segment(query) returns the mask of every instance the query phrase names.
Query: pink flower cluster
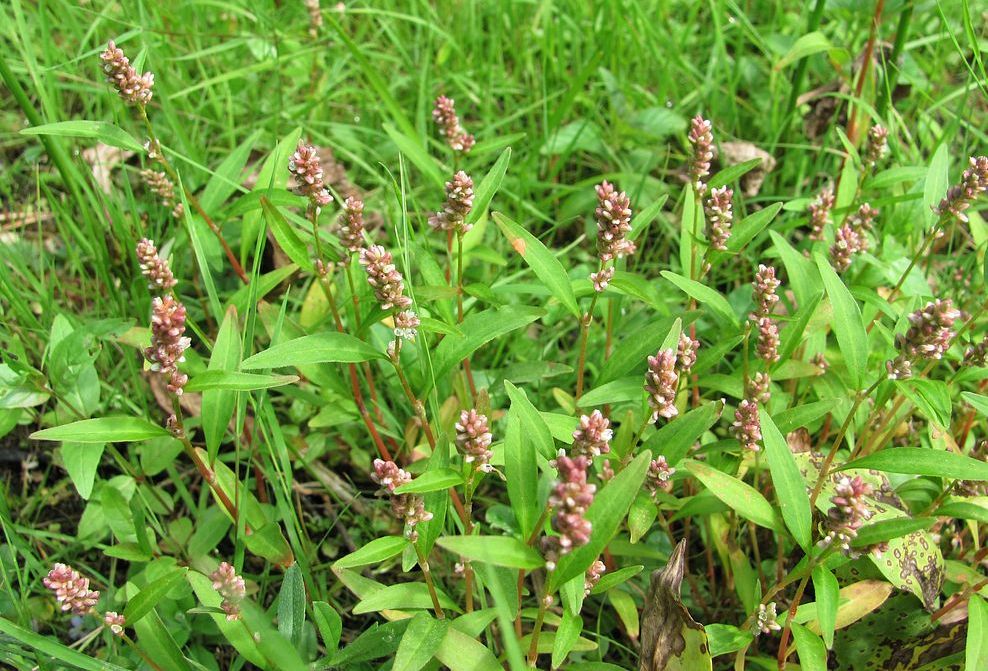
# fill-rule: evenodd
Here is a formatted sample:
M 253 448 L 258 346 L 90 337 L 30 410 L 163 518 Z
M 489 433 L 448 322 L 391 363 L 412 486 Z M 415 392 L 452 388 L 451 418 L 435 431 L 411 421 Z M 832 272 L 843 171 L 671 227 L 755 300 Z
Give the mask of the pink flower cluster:
M 594 410 L 590 415 L 581 415 L 578 428 L 574 431 L 571 452 L 572 456 L 583 456 L 592 459 L 603 454 L 610 452 L 610 442 L 613 436 L 613 432 L 611 428 L 609 419 L 598 410 Z
M 391 495 L 391 502 L 392 512 L 395 517 L 405 523 L 408 529 L 407 534 L 409 538 L 414 540 L 416 533 L 413 528 L 418 524 L 432 519 L 432 513 L 425 510 L 422 497 L 414 494 L 395 494 L 394 490 L 404 484 L 411 482 L 411 475 L 399 467 L 392 461 L 385 461 L 381 459 L 375 459 L 372 479 Z
M 739 404 L 735 414 L 735 419 L 732 425 L 732 432 L 739 441 L 743 449 L 755 452 L 760 450 L 759 442 L 762 438 L 757 402 L 744 398 Z
M 171 208 L 171 213 L 173 217 L 180 218 L 184 212 L 184 207 L 182 202 L 176 198 L 174 185 L 165 172 L 149 170 L 145 169 L 140 172 L 141 177 L 150 190 L 158 196 L 163 206 L 167 208 Z
M 319 156 L 316 148 L 300 140 L 295 151 L 289 159 L 288 170 L 294 176 L 296 183 L 296 193 L 309 199 L 311 206 L 319 208 L 329 205 L 333 200 L 325 186 L 324 175 Z
M 465 172 L 461 170 L 454 174 L 451 180 L 445 183 L 446 197 L 442 210 L 435 212 L 429 219 L 429 224 L 434 230 L 453 232 L 459 235 L 464 234 L 472 227 L 464 222 L 473 207 L 474 191 L 474 184 L 472 178 Z
M 813 201 L 809 204 L 808 208 L 810 215 L 810 229 L 809 240 L 822 241 L 824 238 L 824 230 L 827 224 L 830 220 L 830 212 L 833 207 L 835 202 L 835 197 L 833 191 L 829 186 L 821 191 Z
M 455 424 L 457 449 L 463 454 L 465 463 L 472 463 L 477 470 L 488 472 L 494 470 L 489 461 L 493 455 L 491 448 L 492 436 L 489 426 L 488 418 L 474 409 L 461 411 L 460 420 Z
M 888 150 L 888 130 L 883 126 L 876 124 L 869 129 L 868 134 L 868 139 L 862 159 L 866 168 L 870 169 L 884 157 Z
M 709 242 L 712 250 L 727 251 L 727 243 L 730 237 L 733 218 L 733 190 L 727 187 L 712 188 L 705 204 L 705 210 L 707 221 Z
M 890 379 L 903 379 L 911 376 L 911 360 L 922 359 L 940 360 L 949 348 L 956 333 L 953 325 L 962 315 L 961 311 L 955 308 L 950 299 L 937 299 L 909 315 L 910 326 L 906 333 L 897 337 L 897 343 L 900 353 L 896 360 L 886 363 Z
M 598 203 L 595 209 L 595 217 L 597 224 L 597 237 L 599 258 L 603 261 L 624 257 L 634 253 L 636 248 L 634 243 L 626 238 L 631 229 L 631 221 L 632 211 L 629 198 L 625 192 L 618 192 L 613 185 L 605 180 L 595 187 Z
M 83 615 L 92 611 L 98 601 L 100 593 L 90 589 L 90 581 L 68 565 L 61 563 L 55 563 L 43 581 L 44 585 L 53 592 L 61 610 L 65 612 L 71 612 L 76 615 Z
M 160 257 L 153 241 L 145 238 L 137 242 L 136 253 L 142 273 L 148 281 L 148 288 L 159 293 L 167 292 L 177 284 L 176 280 L 167 261 Z
M 599 582 L 601 577 L 606 571 L 606 565 L 598 558 L 587 570 L 585 574 L 584 593 L 585 596 L 589 596 L 594 588 Z
M 688 170 L 689 179 L 698 193 L 702 195 L 706 191 L 707 186 L 703 179 L 710 174 L 710 169 L 713 156 L 713 144 L 712 125 L 709 120 L 704 119 L 700 114 L 692 118 L 688 139 L 692 149 Z
M 666 457 L 660 454 L 657 458 L 651 461 L 646 476 L 645 486 L 654 498 L 660 491 L 669 492 L 672 488 L 671 478 L 675 474 L 676 469 L 668 464 Z
M 154 297 L 152 304 L 151 329 L 151 346 L 145 350 L 145 357 L 151 364 L 151 370 L 168 377 L 167 390 L 180 397 L 189 377 L 178 370 L 178 364 L 185 361 L 184 352 L 191 344 L 190 338 L 182 336 L 185 332 L 186 308 L 171 295 Z
M 411 299 L 404 295 L 404 278 L 395 266 L 392 254 L 380 245 L 373 245 L 360 250 L 359 262 L 364 267 L 368 277 L 368 282 L 373 289 L 376 298 L 384 310 L 395 308 L 402 310 L 409 308 L 412 304 Z
M 546 559 L 547 570 L 554 570 L 558 559 L 571 551 L 588 543 L 592 532 L 592 523 L 584 517 L 594 498 L 596 486 L 587 482 L 587 474 L 590 461 L 586 456 L 568 457 L 561 453 L 554 462 L 559 475 L 559 480 L 549 497 L 548 503 L 555 512 L 552 521 L 552 527 L 558 535 L 544 538 L 543 543 Z
M 819 544 L 825 547 L 836 539 L 845 552 L 850 552 L 850 541 L 855 538 L 858 530 L 874 514 L 864 499 L 872 494 L 873 488 L 859 476 L 852 478 L 843 475 L 838 481 L 835 488 L 835 494 L 831 498 L 832 507 L 828 510 L 827 516 L 830 530 Z
M 646 374 L 645 390 L 648 394 L 648 401 L 652 411 L 651 421 L 656 422 L 660 416 L 669 419 L 679 415 L 675 403 L 679 380 L 679 375 L 676 368 L 677 360 L 677 353 L 671 349 L 657 351 L 655 356 L 648 357 L 648 370 Z
M 365 227 L 363 218 L 364 202 L 353 196 L 348 196 L 345 201 L 342 214 L 336 231 L 343 246 L 350 254 L 357 253 L 364 247 L 364 231 Z M 349 259 L 349 253 L 346 258 L 347 263 Z
M 450 148 L 457 152 L 468 153 L 475 144 L 475 139 L 473 135 L 467 133 L 462 127 L 456 112 L 454 100 L 444 96 L 438 96 L 433 111 L 433 117 L 440 128 L 440 132 L 445 138 Z
M 867 232 L 871 230 L 873 220 L 878 214 L 878 210 L 871 207 L 868 203 L 864 203 L 855 213 L 849 216 L 835 234 L 835 241 L 830 250 L 832 263 L 838 272 L 845 272 L 850 266 L 853 255 L 867 250 L 869 246 Z
M 988 156 L 970 157 L 969 166 L 964 172 L 960 183 L 949 188 L 945 196 L 934 210 L 941 217 L 948 215 L 955 217 L 962 222 L 966 222 L 967 218 L 964 212 L 978 196 L 988 190 Z
M 240 616 L 240 606 L 246 595 L 246 586 L 244 578 L 236 573 L 235 567 L 225 561 L 220 563 L 217 569 L 209 576 L 212 582 L 212 587 L 222 596 L 221 608 L 225 613 L 228 621 L 237 620 Z
M 129 104 L 144 106 L 151 101 L 153 93 L 154 76 L 150 71 L 139 76 L 123 51 L 111 40 L 107 45 L 106 50 L 101 53 L 102 68 L 108 80 L 116 89 L 121 98 Z
M 681 374 L 688 374 L 696 363 L 697 359 L 697 351 L 700 346 L 700 342 L 683 331 L 680 335 L 677 356 L 677 362 L 679 370 Z

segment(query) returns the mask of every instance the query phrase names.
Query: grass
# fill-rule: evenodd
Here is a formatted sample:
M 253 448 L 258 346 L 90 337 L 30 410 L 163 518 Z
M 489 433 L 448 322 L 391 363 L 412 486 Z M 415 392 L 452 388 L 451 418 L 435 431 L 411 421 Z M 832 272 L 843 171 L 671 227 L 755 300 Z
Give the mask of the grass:
M 131 251 L 145 235 L 163 244 L 188 309 L 193 346 L 184 369 L 194 378 L 302 334 L 335 331 L 326 295 L 311 271 L 311 228 L 298 201 L 285 197 L 287 159 L 299 135 L 332 151 L 366 202 L 372 238 L 394 252 L 429 334 L 406 346 L 399 371 L 386 360 L 354 364 L 377 428 L 414 475 L 447 467 L 423 431 L 423 414 L 441 442 L 451 440 L 459 410 L 473 404 L 490 411 L 496 443 L 567 434 L 582 326 L 558 292 L 575 292 L 579 312 L 590 304 L 586 275 L 596 270 L 593 185 L 606 178 L 627 192 L 635 211 L 655 213 L 623 270 L 632 273 L 600 302 L 588 334 L 588 394 L 635 336 L 661 343 L 677 316 L 703 340 L 693 407 L 738 393 L 748 375 L 748 338 L 726 323 L 748 314 L 751 274 L 759 262 L 786 268 L 784 329 L 801 318 L 789 289 L 801 290 L 776 235 L 805 250 L 806 203 L 850 165 L 868 125 L 889 128 L 891 156 L 862 193 L 882 212 L 872 256 L 855 262 L 848 300 L 869 319 L 883 308 L 863 370 L 849 375 L 843 332 L 828 340 L 836 371 L 815 382 L 778 379 L 791 403 L 774 414 L 838 398 L 831 412 L 805 420 L 822 446 L 848 421 L 847 448 L 854 450 L 874 413 L 893 428 L 913 416 L 926 427 L 926 406 L 884 384 L 860 396 L 863 412 L 847 400 L 883 374 L 881 356 L 922 298 L 949 293 L 974 317 L 968 339 L 979 333 L 985 225 L 975 213 L 904 274 L 934 218 L 926 211 L 987 143 L 983 17 L 970 2 L 887 0 L 877 28 L 873 62 L 859 75 L 874 23 L 874 3 L 820 1 L 799 10 L 784 2 L 575 1 L 346 3 L 344 11 L 326 3 L 315 35 L 303 2 L 92 3 L 12 0 L 0 8 L 0 155 L 3 240 L 0 246 L 0 422 L 3 494 L 0 498 L 0 648 L 16 668 L 83 666 L 66 645 L 128 669 L 157 662 L 164 668 L 279 668 L 272 657 L 287 637 L 300 662 L 377 669 L 361 647 L 396 650 L 405 628 L 426 640 L 434 621 L 388 622 L 378 614 L 353 612 L 380 584 L 418 584 L 422 560 L 406 546 L 379 566 L 342 573 L 331 563 L 397 530 L 368 475 L 377 452 L 356 410 L 347 364 L 298 365 L 301 385 L 209 389 L 183 409 L 191 438 L 221 475 L 219 485 L 241 510 L 231 523 L 176 442 L 168 437 L 87 447 L 31 441 L 31 431 L 92 417 L 132 416 L 161 424 L 170 401 L 142 364 L 151 298 Z M 800 569 L 758 551 L 803 552 L 698 491 L 711 486 L 692 471 L 634 544 L 623 529 L 608 548 L 612 568 L 642 565 L 645 572 L 583 610 L 582 638 L 568 661 L 635 665 L 648 571 L 663 566 L 680 538 L 689 537 L 686 604 L 703 623 L 741 626 L 780 571 Z M 726 307 L 687 297 L 660 273 L 685 274 L 687 122 L 698 113 L 713 121 L 717 142 L 748 141 L 769 152 L 778 162 L 755 194 L 735 192 L 735 222 L 782 202 L 781 212 L 738 253 L 724 256 L 704 282 L 723 296 Z M 216 221 L 251 281 L 243 286 L 202 218 L 174 219 L 140 183 L 143 150 L 120 160 L 103 153 L 110 187 L 101 186 L 83 152 L 106 140 L 140 149 L 147 129 L 102 80 L 98 57 L 111 38 L 156 79 L 149 116 L 183 185 Z M 456 257 L 426 223 L 454 169 L 466 169 L 479 185 L 501 156 L 508 163 L 490 207 L 535 236 L 521 260 L 498 218 L 480 215 L 465 242 L 463 322 L 447 272 Z M 41 580 L 55 561 L 70 562 L 101 586 L 108 609 L 123 611 L 143 592 L 154 606 L 130 631 L 134 645 L 70 622 L 56 613 Z M 457 629 L 516 667 L 537 635 L 510 641 L 514 615 L 499 607 L 515 576 L 477 561 L 475 578 L 493 619 Z M 354 260 L 354 285 L 339 274 L 332 280 L 348 332 L 383 354 L 391 336 Z M 220 603 L 201 582 L 223 559 L 250 577 L 250 603 L 241 621 L 262 640 L 257 649 L 208 608 Z M 528 540 L 516 525 L 517 499 L 488 475 L 473 501 L 482 533 Z M 765 462 L 739 463 L 722 457 L 732 411 L 701 438 L 716 467 L 776 501 Z M 478 145 L 464 157 L 453 155 L 435 131 L 431 109 L 437 94 L 448 94 Z M 959 450 L 970 451 L 985 422 L 969 416 L 959 393 L 981 392 L 976 379 L 946 375 Z M 946 501 L 950 481 L 891 478 L 916 518 Z M 630 462 L 643 405 L 638 380 L 635 399 L 603 396 Z M 461 609 L 464 587 L 452 575 L 453 556 L 430 548 L 442 524 L 425 533 L 439 585 Z M 561 611 L 540 612 L 541 577 L 526 586 L 524 634 L 543 621 L 560 639 Z M 468 337 L 489 328 L 496 338 L 467 352 L 477 396 L 450 346 L 462 324 Z M 22 133 L 30 127 L 81 120 L 106 122 L 96 136 Z M 827 350 L 829 321 L 818 314 L 789 354 Z M 449 510 L 442 538 L 458 536 L 455 502 L 439 491 L 426 493 L 427 506 Z M 777 643 L 758 638 L 748 654 L 750 668 L 774 668 Z M 451 664 L 447 637 L 421 664 Z M 514 383 L 548 422 L 535 421 L 505 382 Z M 695 526 L 672 517 L 688 499 L 697 511 Z M 859 202 L 853 190 L 838 194 L 838 217 Z M 907 279 L 898 304 L 882 303 L 900 275 Z M 421 413 L 407 399 L 397 373 L 406 373 Z M 554 479 L 540 456 L 542 498 Z M 645 371 L 643 355 L 613 378 Z M 177 581 L 165 595 L 147 591 L 165 578 Z M 261 501 L 263 514 L 249 518 L 249 495 Z M 547 282 L 555 267 L 566 273 L 561 288 Z M 793 633 L 802 658 L 809 629 Z M 836 113 L 810 124 L 831 101 Z M 978 575 L 977 561 L 952 558 Z M 356 286 L 362 325 L 349 298 Z M 713 661 L 728 669 L 734 654 Z

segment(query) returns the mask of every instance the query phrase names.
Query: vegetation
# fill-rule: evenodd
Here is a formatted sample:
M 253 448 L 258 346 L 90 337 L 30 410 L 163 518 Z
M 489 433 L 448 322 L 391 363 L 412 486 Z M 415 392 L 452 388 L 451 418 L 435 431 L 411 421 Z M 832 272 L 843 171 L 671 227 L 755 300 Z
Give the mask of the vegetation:
M 0 8 L 3 235 L 0 245 L 0 659 L 15 669 L 581 669 L 988 669 L 988 334 L 985 121 L 984 15 L 968 0 L 781 3 L 631 1 L 330 3 L 288 1 L 95 4 L 14 0 Z

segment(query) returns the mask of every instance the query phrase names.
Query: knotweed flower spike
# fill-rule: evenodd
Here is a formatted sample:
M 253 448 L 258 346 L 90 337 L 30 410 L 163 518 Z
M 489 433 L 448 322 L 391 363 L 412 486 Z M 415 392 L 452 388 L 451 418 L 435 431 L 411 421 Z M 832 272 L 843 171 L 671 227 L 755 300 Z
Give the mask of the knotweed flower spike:
M 345 199 L 343 210 L 336 231 L 341 243 L 348 253 L 344 258 L 344 262 L 348 263 L 352 254 L 359 253 L 364 246 L 364 231 L 365 227 L 363 218 L 364 202 L 356 197 L 350 196 Z
M 677 469 L 670 467 L 664 455 L 659 455 L 657 458 L 651 461 L 647 472 L 645 485 L 654 499 L 660 491 L 665 492 L 671 491 L 673 484 L 671 480 Z
M 824 230 L 830 219 L 830 212 L 835 202 L 835 197 L 833 191 L 830 187 L 825 187 L 808 206 L 808 210 L 810 214 L 810 232 L 808 236 L 810 240 L 821 241 L 824 239 Z
M 677 360 L 677 353 L 671 349 L 657 351 L 655 356 L 648 357 L 648 369 L 646 373 L 645 390 L 649 394 L 648 401 L 652 411 L 651 420 L 654 424 L 660 416 L 669 419 L 678 415 L 678 410 L 675 405 L 675 400 L 678 387 L 679 376 L 676 370 Z
M 290 158 L 288 165 L 288 170 L 294 177 L 296 182 L 295 189 L 296 193 L 309 199 L 311 206 L 318 209 L 326 206 L 334 200 L 326 188 L 324 180 L 324 174 L 316 148 L 300 140 L 295 151 Z
M 985 335 L 981 341 L 967 348 L 965 352 L 962 365 L 967 366 L 984 367 L 988 366 L 988 335 Z
M 954 217 L 963 222 L 967 222 L 967 217 L 964 212 L 978 196 L 988 190 L 988 156 L 970 157 L 968 167 L 964 172 L 960 183 L 949 188 L 945 196 L 934 210 L 941 217 L 949 215 Z
M 99 599 L 100 592 L 89 589 L 90 581 L 68 565 L 61 563 L 55 563 L 43 581 L 44 585 L 53 592 L 61 610 L 65 612 L 70 612 L 76 615 L 84 615 L 92 611 Z
M 911 362 L 919 359 L 940 360 L 948 349 L 956 333 L 953 327 L 957 319 L 961 319 L 962 313 L 954 307 L 951 299 L 937 299 L 909 315 L 910 326 L 906 333 L 897 337 L 897 344 L 900 354 L 894 361 L 889 361 L 886 365 L 890 379 L 904 379 L 911 376 Z
M 364 267 L 368 277 L 368 281 L 382 309 L 387 310 L 394 308 L 401 310 L 409 308 L 412 304 L 411 299 L 404 295 L 404 282 L 403 277 L 394 264 L 392 254 L 380 245 L 374 245 L 360 250 L 359 262 Z
M 394 333 L 396 338 L 411 341 L 413 341 L 417 335 L 417 331 L 420 325 L 420 320 L 414 311 L 410 310 L 402 310 L 395 315 L 394 320 Z
M 185 361 L 184 352 L 191 344 L 190 338 L 182 336 L 185 331 L 186 311 L 185 306 L 170 295 L 154 297 L 152 304 L 151 329 L 151 346 L 145 349 L 145 357 L 150 363 L 151 370 L 167 378 L 167 390 L 179 397 L 183 392 L 183 388 L 189 377 L 178 370 L 178 364 Z
M 584 593 L 585 596 L 590 596 L 593 589 L 599 582 L 601 577 L 606 571 L 606 565 L 598 558 L 587 570 L 585 574 Z
M 599 258 L 604 262 L 633 254 L 637 247 L 627 237 L 631 230 L 632 211 L 629 198 L 625 192 L 618 192 L 611 183 L 604 181 L 595 187 L 598 202 L 594 212 L 597 225 L 597 238 Z
M 692 338 L 686 331 L 680 333 L 677 356 L 677 362 L 680 375 L 688 375 L 697 361 L 697 351 L 700 346 L 699 341 Z
M 473 206 L 474 190 L 474 184 L 472 178 L 465 172 L 461 170 L 456 173 L 451 180 L 445 183 L 446 199 L 441 210 L 430 216 L 429 225 L 436 230 L 451 232 L 461 235 L 469 231 L 471 227 L 465 221 Z
M 610 452 L 610 442 L 613 437 L 613 432 L 610 426 L 610 421 L 599 410 L 595 410 L 589 415 L 581 415 L 578 428 L 573 432 L 573 443 L 570 451 L 573 456 L 583 456 L 591 459 Z
M 142 106 L 146 106 L 151 100 L 154 81 L 154 73 L 147 72 L 139 76 L 123 51 L 111 40 L 107 45 L 106 50 L 101 53 L 102 66 L 108 82 L 113 85 L 122 99 L 129 104 Z
M 872 494 L 874 488 L 859 476 L 852 478 L 843 475 L 836 483 L 834 496 L 830 497 L 833 505 L 827 512 L 829 531 L 819 544 L 823 548 L 836 540 L 846 554 L 850 552 L 850 543 L 857 535 L 857 530 L 874 515 L 864 499 Z
M 237 574 L 233 566 L 225 561 L 220 563 L 217 569 L 209 576 L 212 582 L 213 589 L 217 591 L 222 598 L 221 607 L 225 613 L 227 621 L 234 621 L 240 618 L 240 606 L 246 595 L 246 585 L 243 577 Z
M 760 263 L 752 284 L 753 290 L 753 298 L 756 308 L 752 319 L 769 316 L 780 299 L 776 292 L 781 283 L 777 278 L 775 268 Z
M 771 399 L 771 380 L 768 374 L 761 372 L 756 372 L 748 381 L 745 397 L 752 399 L 763 405 L 767 405 Z
M 595 273 L 591 273 L 590 278 L 595 292 L 600 293 L 605 290 L 614 276 L 615 270 L 613 266 L 608 266 Z
M 323 19 L 320 4 L 320 0 L 303 0 L 305 6 L 309 16 L 309 35 L 314 38 L 318 37 L 319 31 L 323 24 Z
M 711 162 L 713 158 L 713 144 L 712 125 L 709 120 L 704 119 L 700 114 L 692 118 L 688 139 L 692 149 L 688 170 L 689 179 L 698 194 L 703 195 L 708 187 L 702 179 L 710 174 Z
M 773 363 L 779 360 L 780 356 L 778 350 L 780 343 L 779 333 L 777 324 L 769 317 L 761 317 L 756 321 L 757 331 L 757 338 L 756 353 L 758 357 L 768 363 Z
M 771 602 L 767 604 L 759 604 L 756 620 L 753 626 L 752 630 L 755 635 L 764 634 L 769 634 L 774 631 L 778 631 L 783 628 L 777 621 L 778 616 L 776 602 Z
M 413 541 L 418 537 L 414 529 L 417 524 L 428 521 L 432 519 L 432 513 L 425 510 L 422 497 L 414 494 L 395 494 L 394 489 L 412 481 L 411 475 L 399 467 L 392 461 L 386 461 L 376 458 L 373 464 L 375 470 L 371 475 L 372 479 L 391 495 L 392 514 L 406 525 L 406 536 Z
M 735 414 L 735 420 L 732 425 L 732 431 L 741 444 L 742 449 L 756 452 L 760 450 L 759 442 L 762 438 L 757 402 L 745 398 L 740 403 Z
M 104 616 L 104 624 L 115 636 L 122 637 L 124 634 L 124 629 L 126 622 L 125 616 L 113 611 L 107 611 Z
M 173 275 L 168 262 L 160 257 L 153 241 L 145 238 L 137 243 L 136 252 L 142 273 L 148 281 L 148 288 L 158 293 L 166 293 L 176 285 L 177 281 Z
M 711 250 L 727 251 L 727 243 L 730 237 L 733 218 L 733 190 L 726 187 L 712 188 L 705 203 L 705 210 L 708 228 L 708 236 Z
M 830 250 L 831 263 L 838 272 L 844 272 L 850 267 L 853 255 L 863 249 L 863 245 L 861 237 L 850 224 L 844 223 L 837 231 L 835 235 L 835 241 Z
M 865 168 L 870 170 L 884 157 L 888 150 L 888 131 L 885 127 L 876 124 L 869 129 L 866 147 L 862 158 Z
M 478 470 L 486 472 L 494 470 L 489 462 L 493 454 L 490 448 L 492 440 L 488 418 L 474 409 L 461 411 L 460 420 L 455 424 L 456 436 L 456 446 L 464 458 L 464 462 L 472 464 Z
M 448 144 L 455 152 L 468 153 L 475 144 L 475 139 L 473 135 L 467 133 L 462 127 L 456 113 L 454 100 L 444 96 L 440 96 L 436 99 L 433 114 L 433 118 L 439 126 L 440 132 L 445 138 Z
M 590 461 L 585 455 L 570 458 L 560 453 L 553 462 L 559 474 L 559 480 L 549 497 L 548 504 L 555 512 L 552 521 L 552 528 L 558 535 L 543 538 L 543 544 L 547 570 L 555 570 L 556 564 L 560 557 L 589 542 L 592 530 L 592 523 L 584 517 L 594 498 L 596 486 L 587 482 L 587 473 Z
M 184 212 L 184 208 L 183 203 L 176 198 L 174 185 L 168 177 L 166 173 L 162 172 L 144 169 L 140 173 L 141 177 L 150 190 L 158 196 L 163 206 L 167 208 L 171 208 L 171 213 L 173 217 L 180 218 Z

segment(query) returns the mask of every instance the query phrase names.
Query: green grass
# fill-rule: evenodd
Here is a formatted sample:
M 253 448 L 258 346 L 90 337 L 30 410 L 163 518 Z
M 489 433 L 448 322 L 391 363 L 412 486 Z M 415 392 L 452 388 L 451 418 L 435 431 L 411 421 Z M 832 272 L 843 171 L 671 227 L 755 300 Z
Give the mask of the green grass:
M 724 256 L 706 282 L 727 300 L 711 309 L 701 295 L 698 331 L 708 352 L 742 333 L 724 324 L 747 314 L 752 269 L 762 262 L 787 268 L 785 289 L 800 289 L 770 232 L 804 249 L 805 204 L 846 165 L 846 104 L 859 113 L 859 129 L 879 122 L 891 131 L 888 183 L 864 190 L 882 213 L 872 258 L 855 262 L 849 300 L 869 317 L 885 306 L 891 311 L 873 337 L 872 352 L 892 348 L 892 333 L 923 297 L 953 292 L 966 311 L 977 312 L 986 228 L 976 214 L 910 276 L 896 307 L 881 301 L 924 239 L 928 208 L 986 146 L 985 18 L 975 2 L 887 0 L 873 65 L 857 98 L 857 68 L 872 26 L 874 3 L 843 0 L 810 3 L 659 0 L 347 3 L 343 12 L 324 2 L 324 25 L 312 37 L 304 3 L 295 0 L 84 3 L 72 0 L 10 1 L 0 6 L 0 195 L 3 237 L 0 241 L 0 483 L 0 651 L 16 669 L 80 664 L 71 651 L 68 617 L 57 614 L 41 581 L 54 561 L 70 562 L 101 586 L 109 609 L 122 612 L 134 594 L 162 579 L 175 562 L 207 575 L 223 559 L 250 575 L 254 608 L 244 619 L 262 638 L 254 661 L 270 657 L 287 635 L 306 663 L 334 655 L 315 601 L 341 613 L 344 645 L 385 618 L 351 611 L 374 585 L 421 580 L 411 550 L 361 574 L 336 575 L 330 563 L 379 537 L 399 533 L 367 475 L 376 451 L 356 413 L 346 366 L 323 364 L 299 369 L 303 384 L 206 397 L 204 415 L 229 402 L 235 428 L 209 447 L 245 489 L 265 503 L 263 518 L 279 528 L 299 567 L 287 573 L 256 546 L 254 520 L 230 525 L 176 440 L 162 438 L 90 449 L 29 440 L 31 431 L 90 417 L 135 416 L 160 424 L 166 416 L 141 365 L 151 299 L 132 252 L 145 235 L 166 246 L 189 316 L 194 345 L 185 367 L 193 378 L 240 346 L 244 358 L 282 340 L 335 329 L 325 298 L 310 272 L 279 271 L 291 260 L 311 267 L 311 234 L 297 201 L 282 200 L 266 213 L 248 194 L 267 179 L 282 193 L 295 134 L 333 152 L 381 225 L 370 236 L 393 251 L 415 299 L 434 320 L 404 353 L 410 382 L 441 441 L 471 396 L 457 358 L 436 348 L 440 334 L 454 338 L 458 322 L 446 275 L 447 245 L 426 225 L 453 170 L 466 169 L 478 184 L 509 147 L 511 160 L 490 206 L 534 235 L 558 261 L 585 311 L 594 259 L 593 185 L 606 178 L 628 192 L 636 214 L 665 198 L 625 268 L 638 279 L 599 304 L 589 341 L 588 390 L 606 363 L 604 321 L 613 322 L 616 347 L 696 308 L 661 272 L 690 275 L 681 260 L 688 119 L 698 113 L 713 121 L 716 140 L 754 142 L 778 161 L 756 195 L 735 197 L 736 222 L 777 202 L 783 209 L 740 253 Z M 504 306 L 490 327 L 520 321 L 473 355 L 474 376 L 501 442 L 519 410 L 502 382 L 513 381 L 541 412 L 571 415 L 580 326 L 553 286 L 514 253 L 495 217 L 482 216 L 466 239 L 466 309 L 468 316 Z M 32 126 L 79 120 L 109 122 L 142 145 L 147 130 L 103 80 L 98 56 L 111 38 L 156 79 L 149 117 L 184 185 L 199 196 L 252 279 L 244 289 L 202 219 L 175 220 L 143 186 L 137 172 L 150 162 L 137 154 L 114 166 L 105 192 L 80 154 L 97 139 L 21 133 Z M 225 624 L 195 610 L 205 601 L 183 580 L 129 633 L 154 660 L 189 658 L 204 668 L 251 668 L 233 654 Z M 640 605 L 650 570 L 664 564 L 673 547 L 657 521 L 636 545 L 622 536 L 610 547 L 620 564 L 647 567 L 617 598 L 594 597 L 582 633 L 599 647 L 571 658 L 633 667 L 637 654 L 627 602 Z M 711 496 L 699 502 L 689 570 L 703 581 L 705 623 L 742 624 L 753 597 L 718 585 L 763 568 L 727 559 L 738 541 L 752 554 L 756 532 L 714 541 L 740 523 Z M 418 457 L 431 453 L 390 365 L 374 363 L 381 394 L 376 421 L 385 439 Z M 845 377 L 842 331 L 829 344 L 839 373 L 805 386 L 783 382 L 795 407 L 821 399 L 854 397 L 846 377 L 872 382 L 883 370 L 876 354 L 867 370 Z M 747 342 L 701 363 L 704 401 L 733 397 L 747 371 Z M 383 352 L 390 338 L 355 261 L 352 267 L 366 322 L 356 329 L 346 279 L 336 278 L 350 332 Z M 478 145 L 468 156 L 455 158 L 436 133 L 430 110 L 437 94 L 448 94 Z M 475 500 L 484 534 L 504 534 L 513 522 L 503 488 L 490 477 Z M 81 647 L 125 669 L 141 664 L 139 653 L 104 632 Z M 501 638 L 512 626 L 501 610 L 475 637 L 514 665 L 523 653 Z M 838 113 L 809 138 L 803 121 L 819 101 L 803 102 L 815 90 L 838 103 Z M 616 401 L 617 442 L 633 446 L 642 408 Z M 721 455 L 732 410 L 703 439 L 719 469 L 736 466 Z M 450 573 L 455 557 L 432 550 L 444 590 L 459 604 L 464 587 Z M 826 350 L 828 320 L 817 315 L 808 332 L 808 351 Z M 939 495 L 914 484 L 903 496 L 921 513 Z M 280 609 L 302 585 L 305 626 Z M 184 409 L 194 444 L 205 445 L 199 407 Z M 958 389 L 978 392 L 975 378 L 950 387 L 955 421 L 962 415 Z M 502 599 L 494 570 L 480 575 L 492 605 Z M 806 58 L 790 51 L 799 38 L 818 30 Z M 765 665 L 778 646 L 766 644 L 748 653 Z M 834 409 L 831 437 L 850 410 L 849 400 Z M 368 645 L 397 644 L 404 623 Z M 704 549 L 718 566 L 717 582 L 706 580 Z M 236 308 L 226 340 L 217 337 L 231 304 Z M 280 215 L 301 253 L 276 232 Z M 954 271 L 974 279 L 970 292 L 956 285 Z M 520 308 L 543 310 L 523 327 Z M 429 494 L 428 505 L 446 506 L 445 494 Z M 451 503 L 445 532 L 458 534 Z M 884 405 L 894 391 L 882 386 L 875 397 Z M 427 462 L 414 459 L 408 468 L 418 477 Z M 696 593 L 683 591 L 698 620 Z M 769 480 L 762 463 L 751 484 Z M 351 668 L 378 668 L 364 658 Z

